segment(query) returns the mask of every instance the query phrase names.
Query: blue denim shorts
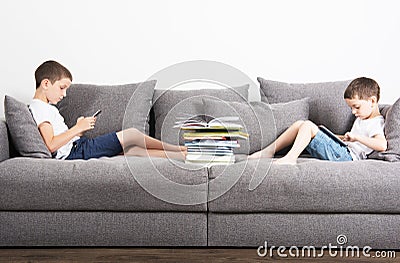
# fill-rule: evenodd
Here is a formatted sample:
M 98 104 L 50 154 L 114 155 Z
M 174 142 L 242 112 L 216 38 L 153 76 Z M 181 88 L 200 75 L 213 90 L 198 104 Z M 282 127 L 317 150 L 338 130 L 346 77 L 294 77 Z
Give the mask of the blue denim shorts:
M 91 139 L 84 137 L 82 137 L 78 140 L 74 142 L 70 153 L 66 160 L 81 159 L 87 160 L 91 158 L 110 157 L 120 154 L 123 150 L 115 132 L 103 135 L 102 135 L 95 138 Z
M 322 160 L 337 161 L 353 161 L 352 157 L 347 147 L 342 146 L 338 143 L 333 140 L 327 135 L 319 130 L 315 137 L 314 137 L 306 148 L 306 150 L 310 153 L 312 157 L 317 158 Z

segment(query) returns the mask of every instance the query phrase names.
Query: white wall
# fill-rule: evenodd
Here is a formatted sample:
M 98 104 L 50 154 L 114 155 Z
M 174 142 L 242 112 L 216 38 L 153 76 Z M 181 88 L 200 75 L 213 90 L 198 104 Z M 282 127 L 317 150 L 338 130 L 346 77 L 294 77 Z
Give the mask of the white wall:
M 1 0 L 0 5 L 0 53 L 1 101 L 6 93 L 28 103 L 35 92 L 33 73 L 39 64 L 48 59 L 58 60 L 72 71 L 76 83 L 112 84 L 137 82 L 145 80 L 156 72 L 175 63 L 198 59 L 219 61 L 237 68 L 250 76 L 255 81 L 257 76 L 288 82 L 311 82 L 349 79 L 363 75 L 376 79 L 382 88 L 382 102 L 391 103 L 400 96 L 400 80 L 397 76 L 400 58 L 400 2 L 387 0 L 324 0 L 253 0 L 249 1 L 215 0 L 190 1 L 184 0 L 114 0 L 61 0 Z M 3 116 L 3 106 L 0 102 L 0 116 Z

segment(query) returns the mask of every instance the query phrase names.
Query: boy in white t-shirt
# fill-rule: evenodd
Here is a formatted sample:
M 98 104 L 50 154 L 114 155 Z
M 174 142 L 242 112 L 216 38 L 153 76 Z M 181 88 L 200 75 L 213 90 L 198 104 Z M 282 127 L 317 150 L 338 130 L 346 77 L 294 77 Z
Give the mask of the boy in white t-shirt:
M 324 160 L 341 161 L 364 160 L 373 150 L 380 151 L 385 151 L 387 148 L 387 142 L 384 133 L 384 119 L 379 110 L 378 103 L 380 95 L 380 87 L 373 79 L 362 77 L 352 81 L 344 92 L 344 99 L 356 117 L 356 119 L 351 130 L 344 135 L 338 135 L 338 137 L 347 143 L 347 147 L 342 146 L 319 129 L 317 125 L 310 121 L 297 121 L 290 127 L 271 144 L 262 150 L 251 155 L 249 158 L 272 158 L 276 152 L 281 150 L 293 143 L 291 150 L 283 157 L 275 161 L 276 164 L 296 164 L 299 155 L 305 148 L 313 157 Z
M 94 128 L 96 121 L 96 117 L 79 117 L 75 125 L 69 129 L 66 125 L 63 118 L 56 107 L 54 106 L 66 96 L 66 92 L 72 81 L 72 76 L 69 70 L 55 61 L 46 61 L 35 70 L 36 90 L 32 103 L 28 106 L 36 122 L 41 135 L 49 151 L 58 159 L 84 159 L 97 158 L 105 156 L 110 157 L 123 153 L 127 155 L 140 156 L 167 157 L 178 159 L 184 159 L 188 149 L 184 146 L 177 146 L 165 143 L 150 137 L 133 128 L 107 134 L 91 139 L 85 137 L 81 137 L 85 132 Z

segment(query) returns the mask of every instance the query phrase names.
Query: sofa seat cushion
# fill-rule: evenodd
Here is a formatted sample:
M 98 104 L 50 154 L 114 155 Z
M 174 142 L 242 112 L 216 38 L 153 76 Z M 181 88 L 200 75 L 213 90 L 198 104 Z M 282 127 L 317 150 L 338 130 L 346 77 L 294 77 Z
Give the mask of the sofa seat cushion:
M 224 167 L 215 166 L 210 169 L 210 198 L 216 197 L 215 193 L 228 184 L 228 180 L 237 180 L 236 184 L 222 196 L 213 200 L 209 204 L 209 212 L 236 212 L 240 213 L 255 212 L 330 213 L 400 213 L 400 201 L 398 197 L 400 190 L 400 163 L 392 163 L 375 160 L 369 160 L 339 163 L 319 160 L 311 158 L 300 158 L 297 165 L 281 165 L 271 164 L 270 159 L 251 160 L 239 162 L 233 165 Z M 252 178 L 264 178 L 261 183 L 252 191 L 248 190 Z M 212 181 L 216 178 L 224 176 L 225 180 Z M 268 173 L 264 176 L 268 169 L 269 165 L 271 165 Z
M 167 159 L 159 158 L 130 157 L 118 156 L 110 158 L 91 159 L 87 161 L 82 160 L 64 161 L 52 159 L 16 158 L 9 159 L 0 163 L 0 210 L 63 211 L 182 211 L 206 211 L 207 177 L 208 173 L 205 168 L 190 169 L 194 167 L 180 162 L 181 167 Z M 154 175 L 163 175 L 170 180 L 178 184 L 193 186 L 189 193 L 179 192 L 168 186 L 165 182 L 154 180 Z M 143 189 L 142 185 L 155 188 L 164 199 L 157 198 Z M 191 197 L 203 200 L 196 205 L 185 205 L 189 203 L 195 204 L 196 200 L 187 200 Z M 177 204 L 180 200 L 175 201 L 176 196 L 187 201 L 186 204 Z M 141 179 L 139 184 L 137 178 Z

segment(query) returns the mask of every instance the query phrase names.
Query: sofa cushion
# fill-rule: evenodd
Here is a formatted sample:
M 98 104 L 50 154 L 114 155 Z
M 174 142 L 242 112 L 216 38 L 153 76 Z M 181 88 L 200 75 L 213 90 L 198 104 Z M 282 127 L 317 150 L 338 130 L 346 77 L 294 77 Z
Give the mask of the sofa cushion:
M 7 127 L 5 121 L 1 120 L 0 121 L 0 162 L 9 158 L 10 158 L 9 143 L 8 132 Z
M 6 248 L 25 247 L 36 248 L 41 247 L 47 251 L 51 251 L 53 247 L 90 247 L 175 247 L 182 246 L 186 247 L 207 246 L 207 214 L 195 212 L 128 212 L 106 211 L 0 211 L 0 218 L 0 246 Z M 26 258 L 38 258 L 38 260 L 23 260 L 27 262 L 128 262 L 146 262 L 145 257 L 128 256 L 124 261 L 125 256 L 112 256 L 108 259 L 98 260 L 90 260 L 91 256 L 80 257 L 82 261 L 73 256 L 77 260 L 56 260 L 61 256 L 44 256 L 41 252 L 37 252 L 42 255 L 28 256 Z M 17 262 L 21 260 L 11 260 L 11 256 L 7 256 L 10 260 L 2 260 L 2 262 Z M 1 258 L 6 257 L 2 249 Z M 52 258 L 55 260 L 45 260 L 45 258 Z M 17 252 L 12 251 L 10 255 Z M 154 252 L 149 248 L 150 253 Z M 93 255 L 93 259 L 98 257 Z
M 324 256 L 330 258 L 325 262 L 380 262 L 374 260 L 373 255 L 370 261 L 362 255 L 361 248 L 367 248 L 392 250 L 399 248 L 398 233 L 400 221 L 400 215 L 388 213 L 383 214 L 363 213 L 259 213 L 209 213 L 208 218 L 208 246 L 247 247 L 258 247 L 266 242 L 270 249 L 261 249 L 259 253 L 269 253 L 264 257 L 250 262 L 298 262 L 302 263 L 309 262 L 315 262 L 314 258 L 320 258 Z M 329 256 L 327 252 L 316 255 L 329 245 L 338 246 L 333 249 L 334 253 Z M 276 254 L 276 249 L 281 246 L 285 248 L 282 256 L 289 257 L 287 261 Z M 335 244 L 343 244 L 348 241 L 342 248 Z M 388 260 L 386 262 L 393 262 L 397 260 Z M 338 255 L 339 247 L 342 252 Z M 325 260 L 315 260 L 321 262 Z
M 399 129 L 400 125 L 400 99 L 398 99 L 393 105 L 389 107 L 385 107 L 381 110 L 381 114 L 385 117 L 385 126 L 384 130 L 386 139 L 388 143 L 388 149 L 384 152 L 379 152 L 375 151 L 367 158 L 375 159 L 379 159 L 388 161 L 393 162 L 400 161 L 400 133 Z
M 227 102 L 216 99 L 203 98 L 204 110 L 206 115 L 213 117 L 234 116 L 240 117 L 238 122 L 244 127 L 243 131 L 249 134 L 249 140 L 240 140 L 240 148 L 235 148 L 234 153 L 251 154 L 264 148 L 274 141 L 274 140 L 292 124 L 298 120 L 308 120 L 309 111 L 308 98 L 306 98 L 285 103 L 269 104 L 262 102 Z
M 392 105 L 390 104 L 379 104 L 379 109 L 381 114 L 385 119 L 387 118 L 387 114 Z
M 297 84 L 293 84 L 268 80 L 259 77 L 257 79 L 260 84 L 261 101 L 273 103 L 285 102 L 306 97 L 310 97 L 310 120 L 319 125 L 320 124 L 324 125 L 337 134 L 343 134 L 351 129 L 352 126 L 355 119 L 350 110 L 343 97 L 344 92 L 350 82 L 351 81 L 342 81 L 318 83 Z
M 249 84 L 229 89 L 209 89 L 187 90 L 155 90 L 153 99 L 155 120 L 155 138 L 160 139 L 165 142 L 182 145 L 184 143 L 179 129 L 173 128 L 174 124 L 177 120 L 178 117 L 192 117 L 196 115 L 204 115 L 203 105 L 201 99 L 204 97 L 223 99 L 225 101 L 247 101 Z
M 67 95 L 62 101 L 58 103 L 58 107 L 61 114 L 63 116 L 68 127 L 74 126 L 78 117 L 83 116 L 92 116 L 98 109 L 103 111 L 98 117 L 96 123 L 96 127 L 92 130 L 86 132 L 85 136 L 91 138 L 111 132 L 120 131 L 124 127 L 126 128 L 133 127 L 148 134 L 148 117 L 152 102 L 152 98 L 156 81 L 148 81 L 140 83 L 121 85 L 114 85 L 110 86 L 104 85 L 76 84 L 72 84 L 68 90 Z
M 22 156 L 28 157 L 43 158 L 51 158 L 51 154 L 45 144 L 42 138 L 35 122 L 29 110 L 28 106 L 23 103 L 18 101 L 12 97 L 5 95 L 4 105 L 6 122 L 11 136 L 12 141 L 18 153 Z
M 181 168 L 165 158 L 153 158 L 117 156 L 110 158 L 91 159 L 87 161 L 81 160 L 65 161 L 67 160 L 25 158 L 14 158 L 6 160 L 0 163 L 0 183 L 1 187 L 0 196 L 0 210 L 31 211 L 162 211 L 206 211 L 207 187 L 207 169 L 196 167 L 179 162 L 183 166 Z M 155 180 L 155 176 L 162 176 L 175 183 L 190 186 L 190 192 L 175 191 L 172 187 L 162 181 Z M 197 205 L 181 205 L 175 198 L 183 196 L 188 203 L 195 204 L 195 197 L 200 200 Z M 156 189 L 159 196 L 155 197 L 144 189 L 144 187 Z M 158 198 L 165 195 L 169 198 Z
M 318 213 L 400 213 L 400 200 L 398 196 L 400 189 L 400 162 L 392 163 L 375 160 L 369 160 L 346 162 L 333 162 L 307 158 L 300 158 L 297 165 L 281 165 L 271 164 L 271 159 L 250 160 L 223 167 L 213 166 L 210 170 L 210 180 L 221 177 L 226 179 L 210 183 L 210 197 L 215 196 L 219 189 L 228 183 L 228 179 L 238 181 L 229 191 L 219 198 L 209 202 L 209 211 L 218 212 L 259 213 L 263 212 Z M 264 178 L 259 186 L 252 191 L 248 190 L 252 178 Z

